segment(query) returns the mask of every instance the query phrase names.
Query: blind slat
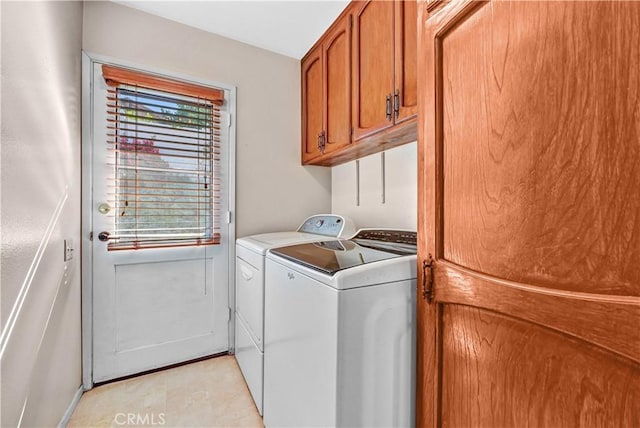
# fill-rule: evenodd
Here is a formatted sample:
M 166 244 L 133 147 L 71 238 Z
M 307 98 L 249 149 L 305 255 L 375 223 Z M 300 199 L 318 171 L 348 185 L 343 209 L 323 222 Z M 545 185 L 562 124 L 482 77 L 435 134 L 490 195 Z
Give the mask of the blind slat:
M 151 120 L 144 116 L 134 115 L 122 115 L 115 111 L 107 111 L 108 116 L 107 121 L 110 122 L 117 122 L 120 127 L 119 130 L 132 131 L 139 127 L 153 128 L 170 129 L 178 129 L 182 132 L 187 132 L 205 136 L 211 135 L 210 131 L 205 131 L 191 127 L 184 126 L 179 122 L 174 122 L 164 119 L 154 118 Z M 123 125 L 131 125 L 129 128 L 121 126 Z M 121 115 L 121 118 L 116 118 Z
M 141 103 L 136 103 L 136 106 L 107 104 L 107 112 L 111 114 L 120 114 L 134 120 L 141 119 L 138 123 L 142 124 L 158 122 L 170 123 L 185 128 L 195 128 L 198 126 L 207 127 L 220 122 L 220 118 L 213 115 L 211 111 L 207 114 L 199 112 L 186 110 L 182 111 L 186 114 L 174 113 L 166 111 L 155 112 L 141 107 L 146 106 Z
M 180 231 L 189 230 L 196 230 L 205 231 L 211 228 L 195 227 L 190 227 L 191 223 L 189 222 L 183 222 L 184 226 L 178 227 L 180 228 L 171 227 L 174 223 L 168 226 L 161 226 L 151 229 L 147 229 L 146 226 L 154 226 L 158 224 L 157 222 L 149 223 L 151 222 L 145 222 L 143 223 L 139 222 L 135 224 L 137 225 L 136 233 L 140 233 L 145 231 L 154 230 L 182 230 Z M 124 233 L 128 230 L 124 229 L 119 232 Z
M 213 159 L 213 156 L 194 156 L 174 154 L 166 153 L 167 152 L 151 153 L 145 152 L 116 149 L 111 148 L 110 151 L 123 155 L 127 155 L 125 159 L 129 159 L 133 160 L 137 155 L 138 157 L 145 156 L 150 156 L 166 158 L 194 159 L 199 160 L 209 160 Z
M 112 109 L 122 108 L 131 109 L 136 108 L 136 106 L 142 106 L 141 110 L 151 110 L 156 109 L 177 115 L 188 117 L 192 117 L 193 114 L 204 117 L 212 116 L 219 119 L 221 110 L 214 106 L 206 111 L 201 112 L 197 111 L 203 105 L 199 103 L 190 103 L 186 102 L 181 107 L 180 105 L 171 107 L 171 110 L 168 110 L 166 105 L 167 101 L 165 98 L 158 98 L 156 102 L 147 101 L 150 97 L 145 98 L 145 100 L 141 100 L 134 95 L 128 96 L 122 96 L 123 90 L 119 99 L 115 90 L 107 98 L 107 108 Z
M 106 122 L 112 122 L 116 120 L 116 116 L 121 116 L 117 119 L 120 123 L 124 123 L 138 127 L 152 127 L 170 129 L 179 128 L 181 132 L 204 133 L 207 127 L 206 133 L 214 132 L 221 122 L 221 118 L 215 117 L 209 121 L 203 121 L 202 126 L 196 126 L 192 124 L 181 122 L 179 117 L 175 117 L 176 120 L 171 120 L 170 115 L 157 112 L 152 115 L 149 111 L 145 111 L 133 109 L 123 109 L 107 108 L 106 112 L 109 116 Z
M 129 145 L 142 148 L 148 147 L 148 144 L 138 143 L 132 143 L 127 141 L 125 136 L 117 136 L 114 134 L 107 134 L 107 143 L 110 145 Z M 182 141 L 179 145 L 183 146 L 199 148 L 202 147 L 211 147 L 211 138 L 203 139 L 205 138 L 190 138 L 186 141 Z M 159 143 L 166 143 L 175 144 L 175 139 L 176 135 L 170 134 L 149 133 L 149 138 L 144 139 Z M 165 136 L 174 138 L 158 138 L 157 135 Z M 219 144 L 215 144 L 215 140 L 213 146 L 215 148 L 219 148 Z M 145 132 L 138 132 L 138 137 L 140 137 Z M 165 146 L 155 146 L 160 149 L 166 148 Z
M 202 104 L 207 99 L 188 96 L 189 95 L 184 96 L 174 93 L 167 94 L 158 90 L 153 92 L 147 92 L 145 100 L 154 100 L 160 103 L 164 103 L 167 101 L 171 101 L 180 100 L 180 106 L 176 107 L 179 109 L 186 110 L 186 107 L 196 107 Z M 107 90 L 107 100 L 110 102 L 116 102 L 120 99 L 137 96 L 137 90 L 140 86 L 133 85 L 127 86 L 123 86 L 117 87 L 109 87 Z M 222 107 L 217 104 L 212 104 L 211 107 L 214 112 L 219 112 Z
M 135 183 L 124 183 L 116 188 L 123 189 L 123 188 L 128 189 L 135 188 L 143 190 L 169 190 L 167 191 L 174 190 L 180 190 L 182 189 L 190 191 L 208 191 L 210 186 L 204 187 L 205 182 L 196 187 L 187 186 L 179 187 L 156 187 L 136 185 Z
M 207 172 L 197 171 L 186 169 L 172 168 L 174 169 L 161 168 L 141 166 L 136 167 L 134 166 L 128 166 L 122 165 L 119 169 L 126 170 L 134 170 L 146 172 L 168 172 L 166 173 L 177 172 L 187 175 L 195 175 L 199 176 L 208 174 Z M 115 166 L 115 164 L 109 164 L 108 162 L 107 166 Z M 220 160 L 218 159 L 214 159 L 215 161 Z
M 189 194 L 187 195 L 175 193 L 158 193 L 148 192 L 150 193 L 131 192 L 123 191 L 115 194 L 115 196 L 124 196 L 141 197 L 139 198 L 147 197 L 170 198 L 182 197 L 187 199 L 198 198 L 199 200 L 203 200 L 203 198 L 210 199 L 218 198 L 217 196 L 207 195 L 199 195 Z M 138 199 L 139 202 L 145 202 L 144 200 Z M 124 199 L 119 199 L 122 201 Z
M 171 137 L 173 142 L 173 138 L 181 137 L 175 133 L 168 133 L 160 132 L 156 129 L 153 129 L 153 132 L 138 129 L 136 131 L 138 137 L 143 137 L 147 134 L 155 136 L 164 136 Z M 112 133 L 108 133 L 107 136 L 113 139 L 119 137 L 127 137 L 123 133 L 127 130 L 121 129 L 114 125 L 108 125 L 107 129 L 111 131 L 114 130 L 119 130 L 121 133 L 121 135 L 117 135 Z M 211 135 L 202 136 L 189 136 L 188 139 L 194 141 L 203 141 L 203 143 L 191 143 L 194 144 L 205 144 L 211 141 Z M 172 127 L 167 129 L 173 129 Z

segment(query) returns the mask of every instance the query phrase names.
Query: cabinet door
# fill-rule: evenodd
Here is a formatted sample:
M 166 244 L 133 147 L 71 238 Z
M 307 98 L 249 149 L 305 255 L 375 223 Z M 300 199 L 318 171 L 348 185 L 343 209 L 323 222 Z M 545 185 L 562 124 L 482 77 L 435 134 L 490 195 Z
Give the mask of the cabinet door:
M 420 43 L 419 70 L 420 79 L 419 214 L 421 289 L 425 296 L 418 304 L 417 426 L 554 426 L 600 426 L 631 427 L 640 424 L 640 167 L 639 122 L 640 102 L 640 5 L 634 2 L 456 2 L 451 2 L 427 20 Z M 421 263 L 433 258 L 433 270 Z
M 393 96 L 393 77 L 394 69 L 393 62 L 394 36 L 393 23 L 394 3 L 390 1 L 369 1 L 356 3 L 354 21 L 354 41 L 353 82 L 354 86 L 353 113 L 354 139 L 359 139 L 392 125 L 393 106 L 391 106 L 388 117 L 386 100 L 389 96 L 392 103 Z
M 301 65 L 302 101 L 302 160 L 303 164 L 321 155 L 319 147 L 319 136 L 323 129 L 323 77 L 322 50 L 320 46 L 307 54 L 303 60 Z
M 417 2 L 413 0 L 396 0 L 395 5 L 395 88 L 398 100 L 394 99 L 395 124 L 416 116 L 417 108 Z
M 330 32 L 324 38 L 323 44 L 324 60 L 324 107 L 325 153 L 329 153 L 351 144 L 351 15 L 345 15 L 335 24 Z

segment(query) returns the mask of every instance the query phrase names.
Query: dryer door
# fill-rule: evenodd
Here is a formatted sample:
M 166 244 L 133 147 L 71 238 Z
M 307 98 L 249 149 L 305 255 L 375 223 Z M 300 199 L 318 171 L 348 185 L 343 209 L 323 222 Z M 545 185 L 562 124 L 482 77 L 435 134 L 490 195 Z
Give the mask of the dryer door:
M 263 267 L 264 259 L 260 257 L 259 263 L 251 263 L 238 256 L 236 259 L 236 313 L 244 322 L 249 331 L 248 332 L 261 351 L 263 350 L 263 321 L 264 299 L 264 278 Z

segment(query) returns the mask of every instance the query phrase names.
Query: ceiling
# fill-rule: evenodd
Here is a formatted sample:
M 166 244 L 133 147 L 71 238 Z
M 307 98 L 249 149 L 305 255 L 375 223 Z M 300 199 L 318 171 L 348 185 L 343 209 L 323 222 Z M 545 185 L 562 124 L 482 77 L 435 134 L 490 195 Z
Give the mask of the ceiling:
M 294 58 L 300 59 L 325 31 L 349 2 L 348 0 L 299 0 L 277 1 L 214 0 L 204 1 L 148 1 L 144 0 L 126 1 L 116 0 L 115 2 L 175 21 L 216 34 Z

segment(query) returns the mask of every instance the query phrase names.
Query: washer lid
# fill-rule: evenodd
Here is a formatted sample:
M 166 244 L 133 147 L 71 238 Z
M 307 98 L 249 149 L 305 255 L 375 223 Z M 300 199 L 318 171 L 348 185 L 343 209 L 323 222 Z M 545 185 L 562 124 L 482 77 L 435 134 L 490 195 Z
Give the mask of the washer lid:
M 416 254 L 415 237 L 415 232 L 399 231 L 390 231 L 386 230 L 385 235 L 373 234 L 363 235 L 361 230 L 352 240 L 339 240 L 323 241 L 312 243 L 306 243 L 271 249 L 273 254 L 329 275 L 333 275 L 338 271 L 379 261 Z M 413 242 L 405 236 L 412 233 Z

